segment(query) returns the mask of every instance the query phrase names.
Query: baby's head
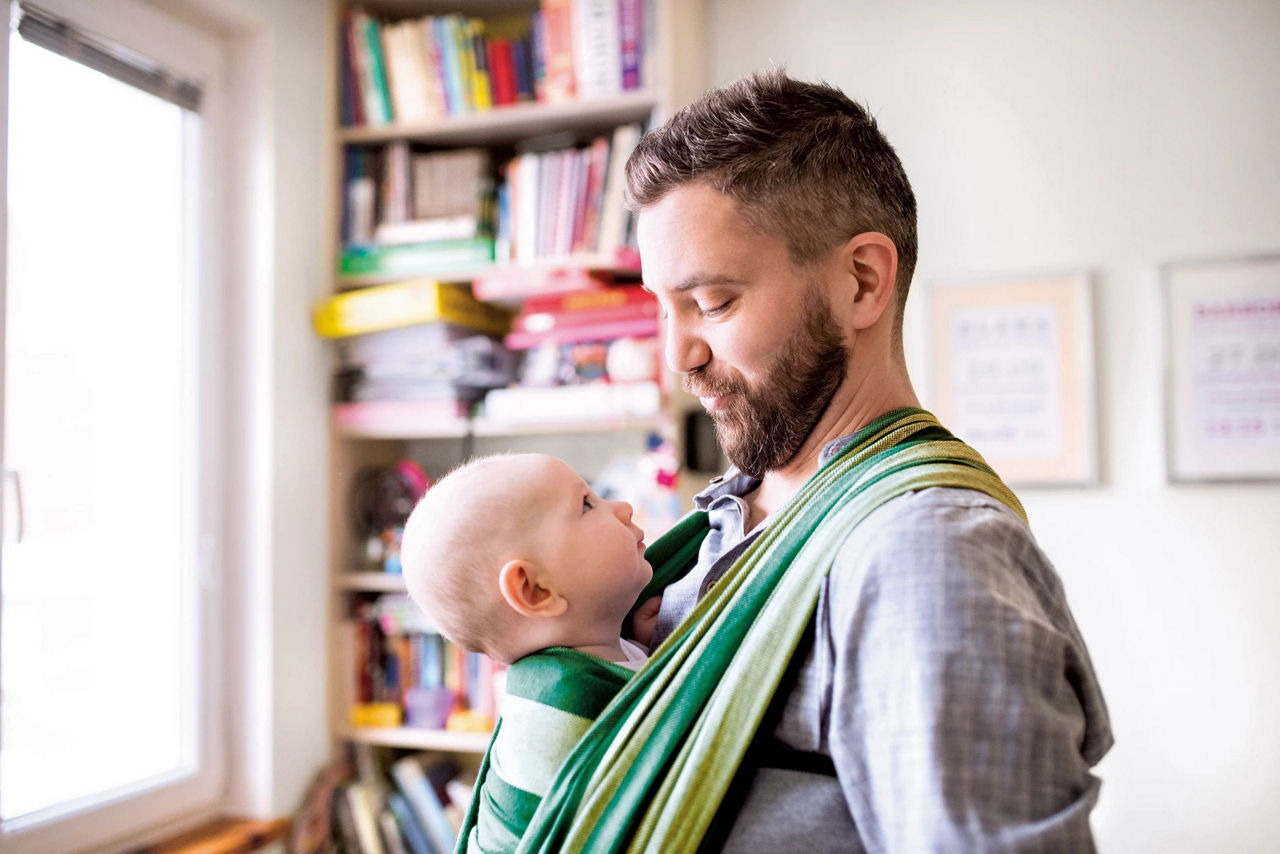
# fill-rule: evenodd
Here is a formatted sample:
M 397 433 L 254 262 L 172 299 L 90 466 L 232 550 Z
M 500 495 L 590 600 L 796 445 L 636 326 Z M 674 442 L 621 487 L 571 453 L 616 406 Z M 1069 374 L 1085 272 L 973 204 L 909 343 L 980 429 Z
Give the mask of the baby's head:
M 401 547 L 401 560 L 408 593 L 451 641 L 505 663 L 550 646 L 587 646 L 617 637 L 626 615 L 653 574 L 644 556 L 643 532 L 631 523 L 632 509 L 626 502 L 601 500 L 584 480 L 560 459 L 540 454 L 487 456 L 467 463 L 436 483 L 418 504 L 406 524 Z

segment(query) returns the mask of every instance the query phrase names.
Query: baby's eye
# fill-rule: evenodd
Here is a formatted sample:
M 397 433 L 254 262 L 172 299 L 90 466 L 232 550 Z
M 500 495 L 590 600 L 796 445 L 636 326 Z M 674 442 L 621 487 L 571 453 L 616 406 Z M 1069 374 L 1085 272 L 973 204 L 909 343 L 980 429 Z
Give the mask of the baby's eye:
M 583 500 L 582 508 L 584 513 L 589 510 L 594 508 L 590 495 L 584 495 Z

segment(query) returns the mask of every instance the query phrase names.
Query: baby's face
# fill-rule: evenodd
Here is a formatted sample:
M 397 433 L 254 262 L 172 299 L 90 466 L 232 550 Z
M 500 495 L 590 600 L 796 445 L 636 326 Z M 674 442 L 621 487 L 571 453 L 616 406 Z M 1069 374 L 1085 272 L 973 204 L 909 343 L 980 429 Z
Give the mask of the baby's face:
M 553 575 L 558 592 L 570 602 L 568 614 L 582 619 L 622 620 L 652 576 L 652 568 L 644 556 L 644 532 L 632 523 L 632 506 L 622 501 L 603 501 L 573 469 L 554 457 L 536 457 L 530 464 L 527 499 L 538 504 L 529 515 L 538 530 L 534 533 L 540 545 L 542 566 Z

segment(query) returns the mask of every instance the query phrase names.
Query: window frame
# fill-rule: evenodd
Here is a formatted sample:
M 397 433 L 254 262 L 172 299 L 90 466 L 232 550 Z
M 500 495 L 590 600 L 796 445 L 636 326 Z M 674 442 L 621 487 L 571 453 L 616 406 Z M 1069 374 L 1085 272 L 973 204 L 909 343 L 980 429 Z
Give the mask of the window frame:
M 0 847 L 14 853 L 90 848 L 211 813 L 225 799 L 228 770 L 223 674 L 228 570 L 226 487 L 230 409 L 226 391 L 227 305 L 224 271 L 227 167 L 227 43 L 138 0 L 35 0 L 37 6 L 95 34 L 123 45 L 202 85 L 199 138 L 186 151 L 195 191 L 187 195 L 186 257 L 193 294 L 186 320 L 195 359 L 194 419 L 196 494 L 196 609 L 198 749 L 195 773 L 108 799 L 101 795 L 79 808 L 73 803 L 0 825 Z M 0 195 L 7 199 L 9 42 L 0 38 Z M 7 252 L 7 205 L 0 207 L 0 365 L 3 358 Z M 0 369 L 0 450 L 3 446 L 4 402 L 3 373 Z

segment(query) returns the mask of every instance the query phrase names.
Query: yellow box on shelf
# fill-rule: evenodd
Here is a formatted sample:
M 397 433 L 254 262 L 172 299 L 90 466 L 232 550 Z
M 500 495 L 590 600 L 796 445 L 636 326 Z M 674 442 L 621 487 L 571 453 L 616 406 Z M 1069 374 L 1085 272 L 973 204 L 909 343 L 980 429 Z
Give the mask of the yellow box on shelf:
M 352 726 L 357 728 L 376 727 L 398 727 L 402 722 L 402 709 L 398 703 L 356 703 L 350 707 L 350 722 Z
M 502 335 L 510 330 L 512 315 L 510 310 L 476 300 L 467 285 L 443 283 L 432 279 L 414 279 L 406 281 L 354 290 L 329 297 L 317 305 L 313 313 L 313 323 L 319 335 L 330 338 L 351 336 L 422 323 L 442 321 L 463 326 L 493 335 Z

